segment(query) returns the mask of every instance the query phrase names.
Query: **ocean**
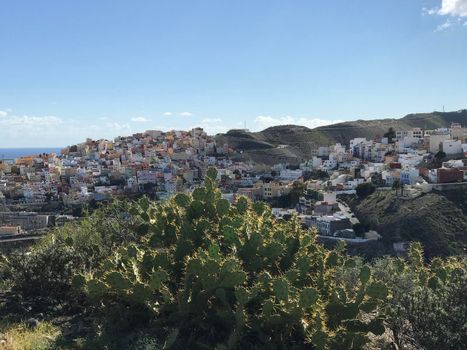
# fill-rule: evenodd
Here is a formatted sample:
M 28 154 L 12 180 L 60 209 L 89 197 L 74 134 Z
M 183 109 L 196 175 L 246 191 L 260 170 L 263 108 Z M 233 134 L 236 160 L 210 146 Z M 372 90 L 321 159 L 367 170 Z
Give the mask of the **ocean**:
M 58 147 L 46 147 L 42 148 L 0 148 L 0 159 L 15 159 L 24 156 L 32 155 L 36 155 L 44 153 L 54 153 L 59 154 L 62 148 Z

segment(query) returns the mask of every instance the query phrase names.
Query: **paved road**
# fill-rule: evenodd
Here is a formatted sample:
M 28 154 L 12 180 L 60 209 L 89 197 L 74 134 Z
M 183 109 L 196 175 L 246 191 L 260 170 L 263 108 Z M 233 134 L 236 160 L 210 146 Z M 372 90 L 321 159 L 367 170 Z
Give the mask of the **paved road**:
M 8 243 L 20 241 L 37 240 L 41 239 L 44 237 L 42 236 L 28 236 L 26 237 L 12 237 L 0 239 L 0 244 L 3 243 Z
M 359 220 L 353 214 L 353 213 L 349 207 L 345 203 L 338 201 L 339 210 L 348 218 L 352 224 L 352 225 L 355 224 L 359 223 Z

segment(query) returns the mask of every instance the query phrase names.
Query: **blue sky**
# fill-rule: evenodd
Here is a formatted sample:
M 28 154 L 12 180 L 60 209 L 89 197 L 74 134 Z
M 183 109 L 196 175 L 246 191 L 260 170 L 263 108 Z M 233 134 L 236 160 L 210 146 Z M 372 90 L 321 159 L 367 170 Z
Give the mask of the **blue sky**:
M 442 109 L 453 110 L 467 107 L 467 0 L 362 0 L 358 1 L 278 0 L 134 0 L 130 1 L 106 0 L 0 1 L 0 147 L 61 146 L 82 141 L 85 137 L 102 138 L 152 129 L 185 129 L 203 125 L 211 134 L 246 125 L 250 130 L 259 130 L 275 124 L 294 123 L 312 127 L 343 120 L 397 117 L 413 112 L 425 112 Z

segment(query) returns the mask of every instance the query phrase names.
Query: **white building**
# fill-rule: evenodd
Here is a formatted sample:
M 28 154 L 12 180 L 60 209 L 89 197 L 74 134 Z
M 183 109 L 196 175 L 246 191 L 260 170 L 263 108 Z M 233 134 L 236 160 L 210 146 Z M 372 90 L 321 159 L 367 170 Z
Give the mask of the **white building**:
M 290 216 L 297 212 L 293 209 L 274 208 L 271 209 L 273 215 L 278 219 L 281 219 L 285 217 L 283 216 Z
M 462 145 L 460 140 L 455 141 L 453 140 L 444 140 L 442 143 L 442 148 L 443 152 L 447 155 L 452 155 L 459 154 L 463 153 Z
M 391 186 L 393 185 L 395 181 L 400 181 L 400 171 L 398 170 L 385 170 L 383 171 L 382 172 L 382 178 L 385 182 L 386 186 Z
M 412 185 L 416 184 L 418 179 L 419 179 L 419 169 L 415 168 L 407 168 L 400 171 L 400 182 L 401 184 Z
M 402 167 L 415 167 L 423 161 L 423 157 L 415 153 L 410 153 L 408 154 L 399 154 L 399 158 L 398 160 Z
M 322 166 L 323 170 L 327 171 L 332 170 L 337 168 L 337 164 L 338 164 L 336 159 L 329 159 L 324 161 Z
M 289 169 L 285 169 L 280 171 L 280 178 L 286 181 L 293 181 L 298 179 L 303 175 L 303 171 L 301 169 L 293 170 Z
M 434 154 L 438 153 L 441 149 L 441 145 L 445 140 L 449 140 L 450 136 L 448 132 L 435 132 L 437 133 L 432 133 L 429 137 L 429 152 L 433 154 Z
M 336 202 L 336 193 L 334 192 L 327 192 L 323 194 L 323 202 L 327 202 L 329 204 L 335 204 Z
M 318 156 L 322 157 L 324 156 L 328 156 L 329 154 L 329 147 L 325 146 L 322 146 L 318 148 Z
M 322 165 L 322 158 L 321 158 L 314 156 L 313 155 L 312 161 L 312 165 L 313 169 L 319 169 Z

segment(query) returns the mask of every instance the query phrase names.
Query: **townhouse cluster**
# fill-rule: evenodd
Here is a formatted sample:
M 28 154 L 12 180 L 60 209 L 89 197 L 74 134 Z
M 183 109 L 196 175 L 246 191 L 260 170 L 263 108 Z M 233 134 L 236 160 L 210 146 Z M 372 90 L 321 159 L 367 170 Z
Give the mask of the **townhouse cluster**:
M 430 191 L 434 188 L 442 190 L 445 184 L 449 189 L 467 185 L 467 128 L 454 122 L 450 128 L 441 128 L 433 130 L 424 130 L 420 128 L 400 131 L 390 130 L 385 137 L 377 137 L 371 141 L 365 138 L 355 138 L 350 140 L 348 147 L 340 144 L 319 147 L 312 152 L 311 159 L 301 164 L 297 170 L 287 172 L 303 182 L 303 194 L 294 208 L 273 208 L 273 214 L 280 218 L 285 218 L 296 212 L 306 226 L 317 228 L 321 235 L 352 239 L 358 239 L 356 235 L 370 239 L 378 238 L 377 232 L 366 230 L 344 202 L 337 200 L 340 195 L 357 193 L 358 187 L 368 183 L 374 190 L 386 191 L 395 189 L 395 194 L 403 199 L 411 199 Z M 280 196 L 290 190 L 290 183 L 284 184 L 284 178 L 288 178 L 279 165 L 275 165 L 272 174 L 280 170 L 278 178 L 268 184 L 257 183 L 249 190 L 241 189 L 242 193 L 247 193 L 255 199 L 265 199 L 270 196 Z M 307 179 L 307 174 L 315 174 L 314 179 Z
M 339 143 L 329 146 L 323 145 L 311 151 L 309 159 L 300 164 L 275 164 L 269 169 L 244 161 L 233 161 L 232 154 L 242 151 L 229 148 L 228 144 L 217 145 L 214 137 L 210 136 L 201 128 L 194 128 L 189 131 L 164 131 L 152 130 L 110 140 L 90 140 L 64 148 L 60 154 L 42 154 L 26 156 L 12 160 L 0 160 L 0 213 L 9 211 L 15 205 L 37 209 L 48 205 L 56 210 L 119 196 L 128 196 L 148 194 L 159 200 L 163 200 L 178 192 L 189 192 L 201 185 L 208 167 L 213 166 L 218 169 L 218 181 L 223 197 L 233 202 L 241 195 L 270 203 L 276 216 L 282 219 L 296 212 L 306 226 L 315 226 L 323 235 L 355 238 L 355 226 L 360 222 L 338 198 L 341 194 L 356 194 L 358 187 L 367 183 L 379 190 L 400 189 L 400 196 L 410 198 L 431 190 L 435 184 L 462 184 L 467 182 L 467 127 L 453 123 L 450 128 L 427 130 L 416 128 L 409 130 L 390 130 L 387 135 L 369 140 L 365 138 L 353 138 L 347 146 Z M 14 227 L 5 230 L 16 231 L 23 228 Z M 9 222 L 4 221 L 0 226 L 6 227 Z
M 341 190 L 354 189 L 362 180 L 365 182 L 370 181 L 378 187 L 390 187 L 397 183 L 401 185 L 413 185 L 427 183 L 437 184 L 463 182 L 467 181 L 466 170 L 467 146 L 467 128 L 457 123 L 453 123 L 450 128 L 440 128 L 433 130 L 424 130 L 420 128 L 413 128 L 412 130 L 392 131 L 392 136 L 380 137 L 370 140 L 363 138 L 355 138 L 350 140 L 348 149 L 339 144 L 329 147 L 319 147 L 317 153 L 307 165 L 314 169 L 319 169 L 338 177 L 332 182 Z M 351 175 L 351 180 L 347 180 L 347 175 Z
M 65 205 L 85 203 L 91 200 L 101 200 L 113 195 L 143 192 L 152 192 L 163 198 L 173 193 L 188 189 L 199 181 L 209 165 L 217 165 L 224 166 L 229 164 L 223 148 L 218 149 L 213 138 L 209 136 L 200 128 L 195 128 L 190 131 L 174 131 L 166 132 L 151 130 L 126 137 L 117 137 L 113 141 L 89 139 L 82 143 L 67 147 L 58 154 L 45 154 L 33 155 L 12 160 L 0 160 L 0 203 L 8 203 L 39 204 L 57 200 Z

